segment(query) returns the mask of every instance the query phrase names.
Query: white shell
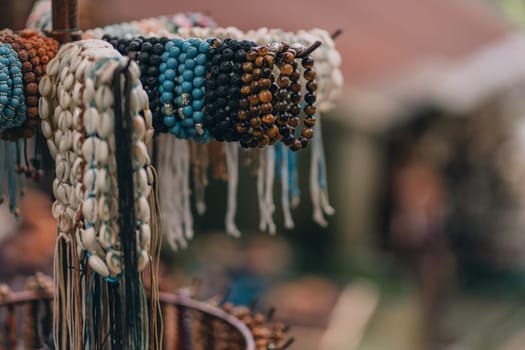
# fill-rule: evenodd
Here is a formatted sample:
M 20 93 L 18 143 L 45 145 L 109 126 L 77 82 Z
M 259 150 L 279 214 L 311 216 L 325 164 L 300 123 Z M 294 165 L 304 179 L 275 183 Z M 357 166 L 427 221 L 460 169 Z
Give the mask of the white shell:
M 68 185 L 63 183 L 60 183 L 56 188 L 56 189 L 54 192 L 54 194 L 57 199 L 58 200 L 63 203 L 68 203 Z
M 49 140 L 47 140 L 47 142 L 48 148 L 52 157 L 55 157 L 58 152 L 58 148 L 56 146 L 53 141 Z
M 107 266 L 101 258 L 95 255 L 90 255 L 88 259 L 88 263 L 91 268 L 97 273 L 99 274 L 103 277 L 107 277 L 110 273 Z
M 88 250 L 93 253 L 97 251 L 98 247 L 98 242 L 97 242 L 95 229 L 92 227 L 88 227 L 90 228 L 87 228 L 81 232 L 81 238 L 83 246 Z
M 89 222 L 93 223 L 97 221 L 97 216 L 98 212 L 97 207 L 97 203 L 95 198 L 88 198 L 83 202 L 82 207 L 82 213 L 86 221 Z
M 41 127 L 42 133 L 46 139 L 50 139 L 53 135 L 53 131 L 50 124 L 47 120 L 43 120 L 41 123 Z M 41 100 L 43 100 L 42 98 Z
M 95 190 L 95 186 L 96 170 L 94 169 L 88 169 L 84 172 L 83 179 L 83 183 L 87 191 L 92 192 Z
M 135 144 L 135 156 L 139 167 L 143 167 L 151 162 L 150 161 L 150 160 L 148 152 L 146 147 L 144 143 L 143 142 L 139 142 Z
M 110 108 L 113 104 L 113 94 L 110 89 L 110 88 L 104 85 L 102 86 L 96 90 L 95 99 L 96 104 L 99 109 L 100 110 L 104 111 Z
M 55 58 L 50 61 L 49 62 L 46 68 L 46 71 L 48 75 L 55 75 L 58 73 L 59 65 L 59 60 L 56 58 Z
M 39 92 L 41 96 L 47 97 L 51 94 L 52 88 L 52 84 L 50 78 L 47 76 L 43 76 L 45 77 L 42 77 L 39 83 Z
M 64 182 L 69 179 L 70 169 L 70 167 L 68 163 L 64 160 L 62 160 L 62 161 L 56 164 L 55 172 L 58 179 Z
M 100 122 L 100 116 L 96 108 L 92 107 L 89 107 L 86 112 L 85 110 L 84 117 L 84 122 L 85 130 L 88 135 L 96 132 L 98 126 Z
M 139 116 L 135 116 L 133 119 L 134 128 L 138 138 L 142 140 L 144 139 L 146 131 L 146 128 L 145 123 L 143 118 Z
M 101 137 L 106 138 L 110 137 L 113 134 L 114 130 L 114 118 L 113 113 L 109 110 L 105 112 L 103 112 L 98 124 L 98 133 Z
M 95 96 L 95 90 L 94 81 L 90 79 L 86 79 L 85 82 L 83 94 L 83 102 L 88 103 L 94 100 Z
M 114 275 L 119 275 L 122 271 L 122 265 L 120 257 L 114 252 L 108 252 L 106 256 L 106 262 L 109 269 Z
M 136 179 L 138 183 L 134 183 L 136 184 L 134 185 L 139 187 L 140 193 L 147 196 L 149 193 L 148 188 L 149 190 L 148 182 L 148 178 L 146 170 L 144 168 L 140 168 L 137 174 L 137 179 Z
M 73 100 L 73 104 L 76 106 L 79 106 L 82 102 L 82 90 L 83 86 L 80 82 L 76 82 L 73 89 L 72 96 Z
M 102 222 L 107 222 L 111 219 L 110 212 L 109 204 L 106 199 L 106 198 L 102 196 L 102 197 L 99 198 L 98 203 L 98 214 L 99 220 L 104 221 Z
M 98 193 L 104 193 L 108 191 L 107 175 L 107 171 L 104 169 L 97 169 L 96 172 L 96 182 L 95 186 Z
M 148 264 L 150 260 L 149 256 L 147 251 L 143 250 L 140 254 L 138 258 L 138 270 L 139 272 L 143 270 Z
M 150 210 L 149 203 L 145 196 L 141 196 L 136 202 L 137 219 L 141 221 L 148 222 L 150 221 Z
M 108 143 L 106 141 L 102 140 L 99 139 L 97 143 L 96 142 L 95 158 L 98 164 L 105 165 L 108 163 L 109 153 Z
M 112 234 L 110 225 L 104 224 L 103 223 L 100 227 L 98 237 L 98 241 L 102 246 L 105 249 L 109 249 L 112 245 L 111 238 Z
M 139 232 L 140 236 L 139 239 L 140 245 L 146 249 L 149 249 L 151 242 L 151 229 L 149 224 L 142 224 Z
M 59 201 L 54 201 L 52 205 L 52 213 L 54 218 L 56 219 L 65 212 L 65 208 L 63 204 Z
M 60 91 L 59 96 L 59 102 L 63 109 L 69 108 L 69 107 L 71 103 L 71 97 L 67 90 L 58 90 Z
M 71 89 L 75 80 L 73 74 L 71 73 L 67 74 L 66 77 L 62 80 L 62 84 L 64 89 L 69 90 Z
M 72 226 L 72 222 L 70 217 L 69 217 L 65 212 L 60 215 L 59 216 L 57 220 L 58 227 L 61 232 L 67 233 L 71 230 Z
M 85 160 L 89 162 L 91 162 L 94 158 L 95 144 L 98 139 L 97 139 L 93 137 L 88 137 L 85 141 L 82 146 L 82 154 Z
M 82 173 L 82 166 L 84 162 L 83 158 L 77 157 L 71 168 L 71 174 L 75 180 L 80 181 L 78 180 L 82 179 L 83 174 Z

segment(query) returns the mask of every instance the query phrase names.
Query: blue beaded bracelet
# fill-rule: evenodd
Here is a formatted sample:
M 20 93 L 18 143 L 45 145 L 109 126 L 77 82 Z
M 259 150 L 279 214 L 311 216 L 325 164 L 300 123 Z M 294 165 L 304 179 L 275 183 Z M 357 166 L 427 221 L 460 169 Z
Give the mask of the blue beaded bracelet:
M 9 75 L 8 79 L 6 81 L 7 87 L 7 94 L 0 95 L 1 100 L 0 102 L 5 102 L 7 98 L 7 103 L 3 104 L 3 108 L 0 114 L 0 131 L 3 131 L 8 128 L 13 128 L 22 125 L 26 118 L 26 110 L 22 71 L 21 69 L 22 65 L 16 52 L 12 48 L 10 44 L 2 44 L 0 47 L 0 56 L 2 60 L 2 64 L 7 66 Z M 0 84 L 0 89 L 5 87 Z
M 203 40 L 195 38 L 191 38 L 186 40 L 176 39 L 165 44 L 165 51 L 162 56 L 163 62 L 159 68 L 160 74 L 159 78 L 161 99 L 164 124 L 169 128 L 170 132 L 179 138 L 192 139 L 204 143 L 212 140 L 210 133 L 204 127 L 204 94 L 207 53 L 210 44 Z

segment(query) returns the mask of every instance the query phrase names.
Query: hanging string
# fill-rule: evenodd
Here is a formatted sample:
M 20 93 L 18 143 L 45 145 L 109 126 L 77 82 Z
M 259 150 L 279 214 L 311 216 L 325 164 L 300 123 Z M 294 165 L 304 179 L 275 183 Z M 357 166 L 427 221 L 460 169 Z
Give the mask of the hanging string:
M 225 226 L 227 234 L 228 234 L 234 237 L 240 237 L 241 233 L 235 222 L 235 218 L 237 207 L 237 193 L 238 187 L 239 165 L 239 146 L 235 143 L 228 143 L 225 147 L 226 162 L 228 175 L 228 186 L 227 209 L 225 219 Z
M 290 203 L 290 192 L 289 167 L 289 154 L 291 153 L 289 149 L 281 146 L 280 148 L 281 152 L 281 160 L 280 158 L 281 165 L 280 169 L 281 179 L 281 201 L 284 219 L 284 225 L 286 229 L 293 229 L 295 225 L 291 214 Z

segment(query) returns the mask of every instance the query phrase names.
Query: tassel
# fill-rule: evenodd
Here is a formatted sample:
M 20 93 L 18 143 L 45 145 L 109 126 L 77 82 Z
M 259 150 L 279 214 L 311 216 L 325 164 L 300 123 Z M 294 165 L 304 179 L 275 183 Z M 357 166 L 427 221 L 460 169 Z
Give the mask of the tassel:
M 284 225 L 286 229 L 293 229 L 295 225 L 291 214 L 290 203 L 290 189 L 289 170 L 288 166 L 289 162 L 288 160 L 290 152 L 290 149 L 283 147 L 280 143 L 281 157 L 281 173 L 281 201 L 284 219 Z
M 193 181 L 197 213 L 202 216 L 206 212 L 205 191 L 208 185 L 208 173 L 209 163 L 208 150 L 207 145 L 200 144 L 195 142 L 191 142 L 191 151 L 193 167 Z
M 273 148 L 269 147 L 260 151 L 260 158 L 259 167 L 257 173 L 257 191 L 259 199 L 259 203 L 260 219 L 259 228 L 262 232 L 267 230 L 270 234 L 276 234 L 276 227 L 272 217 L 275 209 L 273 201 L 273 189 L 275 162 L 275 152 Z
M 226 233 L 234 237 L 240 237 L 241 233 L 235 222 L 235 218 L 237 207 L 237 199 L 239 163 L 239 149 L 237 144 L 233 143 L 228 143 L 225 147 L 227 171 L 228 173 L 228 188 L 227 209 L 225 219 Z

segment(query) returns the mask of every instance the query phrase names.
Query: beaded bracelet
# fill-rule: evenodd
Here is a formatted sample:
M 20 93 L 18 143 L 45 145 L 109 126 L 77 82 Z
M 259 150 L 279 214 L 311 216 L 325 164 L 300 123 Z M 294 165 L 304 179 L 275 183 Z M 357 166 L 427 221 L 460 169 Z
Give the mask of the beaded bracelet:
M 19 60 L 16 51 L 13 50 L 12 45 L 8 44 L 1 44 L 0 49 L 0 55 L 2 58 L 3 65 L 7 67 L 9 73 L 7 77 L 3 76 L 3 78 L 6 78 L 7 91 L 3 92 L 5 94 L 2 99 L 4 103 L 2 108 L 0 128 L 0 132 L 19 125 L 24 122 L 26 112 L 25 97 L 23 89 L 22 68 L 22 64 Z
M 216 140 L 230 142 L 239 140 L 239 134 L 237 130 L 237 115 L 239 110 L 240 90 L 242 86 L 242 82 L 240 78 L 243 72 L 243 63 L 245 59 L 246 51 L 255 46 L 255 43 L 246 41 L 239 41 L 231 39 L 225 39 L 224 41 L 212 40 L 212 46 L 208 52 L 208 62 L 207 66 L 208 70 L 205 100 L 206 108 L 205 125 Z
M 243 65 L 244 74 L 242 78 L 243 85 L 240 90 L 242 97 L 240 101 L 240 109 L 238 115 L 237 131 L 243 134 L 240 140 L 241 146 L 246 148 L 261 147 L 269 144 L 273 144 L 278 140 L 278 135 L 273 127 L 275 119 L 271 102 L 273 98 L 272 90 L 274 90 L 273 83 L 275 79 L 273 71 L 275 59 L 275 54 L 270 46 L 261 46 L 250 49 L 246 54 L 246 61 Z
M 170 132 L 180 138 L 190 138 L 200 142 L 211 142 L 211 136 L 208 130 L 204 129 L 204 93 L 206 68 L 205 66 L 207 59 L 206 53 L 210 47 L 209 43 L 200 39 L 192 38 L 188 40 L 177 39 L 166 43 L 159 78 L 160 84 L 161 102 L 165 105 L 161 108 L 164 115 L 164 124 L 170 128 Z M 174 90 L 175 96 L 172 92 L 172 83 L 176 76 L 178 71 L 177 83 Z

